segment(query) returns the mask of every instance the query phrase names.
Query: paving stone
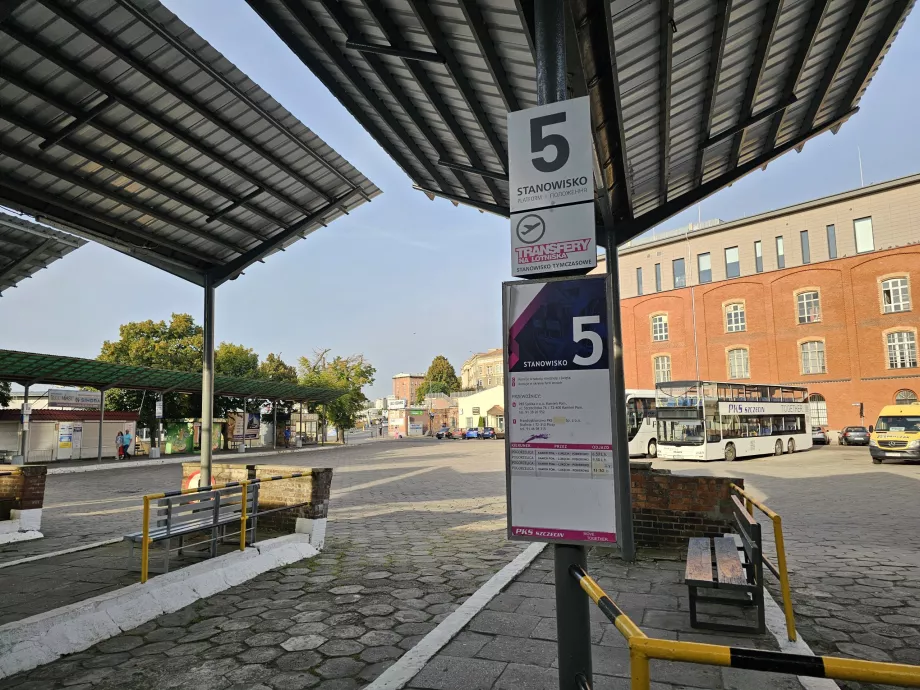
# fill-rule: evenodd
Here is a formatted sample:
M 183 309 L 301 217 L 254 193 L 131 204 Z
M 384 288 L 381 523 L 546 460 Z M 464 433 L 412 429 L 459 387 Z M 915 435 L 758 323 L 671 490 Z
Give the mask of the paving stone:
M 321 681 L 320 685 L 316 686 L 316 690 L 356 690 L 359 686 L 359 682 L 352 678 L 339 678 Z
M 388 571 L 374 571 L 367 573 L 362 577 L 366 580 L 376 580 L 389 578 L 393 574 Z
M 401 600 L 420 599 L 425 595 L 425 591 L 418 588 L 404 588 L 402 589 L 394 589 L 390 594 L 395 598 Z M 429 602 L 433 604 L 438 602 Z
M 421 622 L 428 620 L 431 616 L 429 614 L 418 610 L 411 609 L 409 610 L 403 610 L 397 611 L 391 616 L 396 620 L 402 623 Z
M 376 630 L 368 632 L 359 638 L 359 642 L 364 645 L 374 647 L 388 645 L 395 645 L 402 639 L 402 635 L 398 633 L 389 631 L 379 631 Z
M 243 663 L 269 663 L 283 652 L 280 648 L 270 647 L 253 647 L 239 654 L 236 658 Z
M 334 678 L 351 677 L 356 675 L 364 668 L 365 664 L 352 658 L 342 657 L 328 660 L 316 669 L 316 673 L 325 678 Z
M 480 659 L 443 656 L 439 656 L 433 658 L 409 683 L 410 687 L 428 690 L 490 690 L 507 665 L 503 662 Z
M 178 644 L 164 651 L 167 656 L 197 656 L 208 650 L 211 646 L 209 642 L 205 641 L 193 642 L 185 644 Z
M 386 660 L 394 660 L 402 656 L 404 652 L 397 647 L 391 646 L 373 646 L 366 649 L 360 654 L 359 658 L 363 661 L 370 663 L 377 663 Z
M 267 632 L 248 636 L 245 640 L 246 644 L 252 647 L 272 646 L 280 644 L 288 638 L 288 636 L 280 632 Z
M 320 635 L 311 634 L 309 635 L 297 636 L 289 638 L 281 642 L 281 647 L 286 650 L 291 652 L 296 651 L 312 650 L 317 648 L 328 640 Z
M 336 595 L 355 594 L 360 592 L 365 588 L 360 585 L 345 585 L 326 590 L 331 594 Z
M 215 646 L 201 653 L 200 657 L 207 660 L 214 659 L 223 659 L 233 657 L 247 649 L 243 643 L 229 643 L 227 644 Z
M 358 612 L 363 616 L 369 617 L 374 616 L 387 616 L 395 611 L 395 607 L 385 604 L 375 604 L 364 606 L 358 609 Z
M 557 650 L 557 645 L 553 642 L 531 639 L 523 639 L 514 637 L 498 636 L 479 650 L 476 657 L 502 661 L 513 661 L 525 664 L 541 666 L 550 666 L 556 658 Z
M 846 656 L 874 661 L 891 661 L 891 656 L 886 652 L 876 648 L 863 644 L 844 642 L 835 643 L 840 653 Z
M 478 632 L 519 637 L 528 637 L 540 621 L 538 617 L 521 614 L 484 610 L 474 617 L 469 626 L 471 630 Z
M 306 671 L 312 669 L 322 663 L 323 659 L 322 655 L 314 651 L 296 651 L 283 654 L 275 659 L 273 663 L 277 668 L 283 671 Z
M 123 635 L 102 641 L 96 645 L 97 649 L 104 653 L 116 653 L 129 651 L 144 644 L 144 640 L 136 636 Z
M 557 690 L 559 686 L 558 672 L 552 669 L 539 666 L 521 663 L 509 663 L 493 687 L 494 690 Z
M 320 678 L 310 673 L 304 672 L 284 672 L 271 677 L 268 682 L 268 685 L 275 690 L 300 690 L 304 688 L 310 688 L 316 685 L 320 682 Z
M 334 657 L 341 657 L 355 655 L 360 653 L 364 649 L 364 645 L 352 640 L 332 640 L 322 645 L 319 650 L 323 655 Z

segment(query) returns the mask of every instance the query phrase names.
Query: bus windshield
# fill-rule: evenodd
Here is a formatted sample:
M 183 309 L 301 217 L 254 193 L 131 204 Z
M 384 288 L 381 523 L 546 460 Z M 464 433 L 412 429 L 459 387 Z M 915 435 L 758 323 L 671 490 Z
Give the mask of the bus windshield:
M 659 418 L 658 427 L 660 442 L 668 443 L 676 445 L 700 445 L 704 442 L 703 427 L 702 422 L 698 420 L 682 419 L 663 419 Z
M 664 383 L 656 384 L 656 407 L 659 409 L 671 407 L 698 407 L 700 402 L 699 395 L 699 387 L 695 382 L 674 384 Z

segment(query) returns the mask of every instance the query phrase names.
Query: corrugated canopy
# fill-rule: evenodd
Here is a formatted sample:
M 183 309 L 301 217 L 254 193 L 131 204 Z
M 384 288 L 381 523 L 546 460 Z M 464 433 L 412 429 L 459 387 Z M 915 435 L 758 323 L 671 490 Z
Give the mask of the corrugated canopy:
M 610 206 L 619 242 L 625 241 L 830 128 L 834 131 L 851 116 L 914 0 L 573 0 L 566 3 L 569 89 L 573 96 L 590 95 L 601 199 Z M 533 0 L 246 0 L 290 48 L 360 122 L 417 184 L 429 193 L 503 215 L 508 215 L 506 112 L 536 106 L 536 74 L 533 53 Z
M 165 392 L 201 393 L 201 374 L 108 363 L 96 360 L 5 350 L 0 350 L 0 381 L 11 381 L 23 384 L 47 384 L 101 388 L 116 388 Z M 217 375 L 215 379 L 214 390 L 215 395 L 324 403 L 334 401 L 346 393 L 342 389 L 310 387 L 261 379 L 245 379 Z
M 30 277 L 38 271 L 83 245 L 85 241 L 77 237 L 4 213 L 0 212 L 0 295 L 6 290 L 16 286 L 18 282 Z
M 131 255 L 201 285 L 208 274 L 215 285 L 238 276 L 247 266 L 286 246 L 381 193 L 379 189 L 156 0 L 5 0 L 0 6 L 0 203 Z

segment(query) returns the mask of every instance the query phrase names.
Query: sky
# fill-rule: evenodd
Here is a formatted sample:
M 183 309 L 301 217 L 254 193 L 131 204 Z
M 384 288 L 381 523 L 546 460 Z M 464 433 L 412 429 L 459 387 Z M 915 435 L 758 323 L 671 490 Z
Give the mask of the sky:
M 435 355 L 445 354 L 457 369 L 473 353 L 501 346 L 501 282 L 510 279 L 510 245 L 508 220 L 438 199 L 434 201 L 412 189 L 412 182 L 339 103 L 242 0 L 165 0 L 165 4 L 385 192 L 379 197 L 247 271 L 242 278 L 219 287 L 216 300 L 216 339 L 253 347 L 263 358 L 272 351 L 291 363 L 321 347 L 337 354 L 362 354 L 377 368 L 376 383 L 364 391 L 371 399 L 392 393 L 391 376 L 401 372 L 424 372 Z M 916 133 L 916 113 L 920 111 L 920 12 L 912 13 L 861 102 L 860 112 L 835 135 L 825 134 L 808 143 L 801 154 L 789 154 L 661 225 L 658 231 L 712 218 L 731 220 L 860 186 L 858 148 L 866 184 L 920 172 L 920 137 Z M 92 242 L 0 296 L 0 348 L 95 358 L 104 340 L 117 340 L 119 326 L 129 321 L 168 319 L 172 313 L 188 312 L 201 322 L 202 289 Z

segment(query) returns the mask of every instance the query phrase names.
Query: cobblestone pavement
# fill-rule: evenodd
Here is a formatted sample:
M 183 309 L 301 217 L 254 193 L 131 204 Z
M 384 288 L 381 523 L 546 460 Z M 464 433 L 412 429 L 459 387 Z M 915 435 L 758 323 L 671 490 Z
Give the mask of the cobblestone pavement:
M 409 682 L 406 690 L 555 690 L 559 687 L 556 641 L 553 558 L 553 547 L 549 547 L 509 587 L 485 608 Z M 641 560 L 627 567 L 617 557 L 591 552 L 588 569 L 607 593 L 649 636 L 774 650 L 778 648 L 772 636 L 704 632 L 690 628 L 687 587 L 681 584 L 684 566 L 680 560 Z M 678 688 L 699 688 L 741 690 L 801 690 L 802 686 L 795 677 L 747 672 L 685 663 L 654 661 L 650 664 L 654 690 L 674 690 Z M 593 690 L 629 690 L 629 654 L 624 638 L 594 605 L 591 614 Z M 712 613 L 716 607 L 733 616 L 737 610 L 706 604 L 702 610 Z M 744 622 L 750 624 L 753 620 L 749 615 Z
M 746 483 L 782 516 L 797 628 L 814 653 L 920 665 L 920 466 L 899 464 L 872 465 L 868 450 L 830 446 L 779 458 L 762 458 L 742 462 L 701 465 L 656 461 L 656 466 L 745 477 Z M 877 688 L 882 686 L 841 681 L 842 688 Z M 771 586 L 775 600 L 782 601 L 777 587 Z M 767 526 L 763 534 L 772 536 L 772 527 Z
M 182 688 L 277 690 L 300 688 L 343 690 L 360 687 L 383 671 L 524 547 L 504 540 L 504 481 L 502 443 L 432 442 L 386 444 L 370 458 L 365 448 L 323 464 L 340 465 L 334 476 L 326 548 L 320 556 L 258 577 L 251 581 L 104 642 L 91 649 L 0 682 L 0 688 L 55 690 Z

